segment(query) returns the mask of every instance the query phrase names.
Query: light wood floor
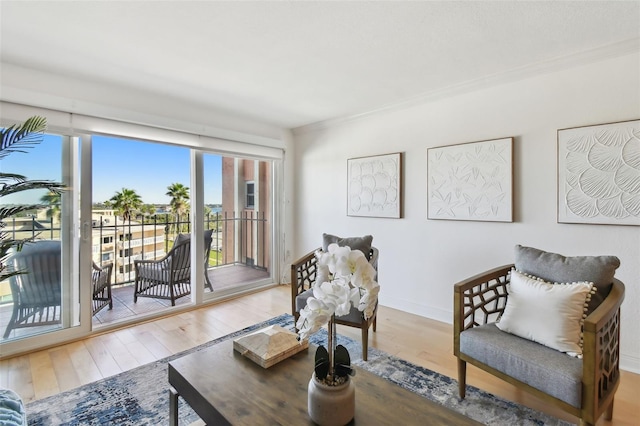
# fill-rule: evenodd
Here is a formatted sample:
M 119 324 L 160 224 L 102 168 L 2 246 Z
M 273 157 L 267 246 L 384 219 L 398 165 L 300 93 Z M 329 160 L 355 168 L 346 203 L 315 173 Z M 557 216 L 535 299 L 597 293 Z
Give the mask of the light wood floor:
M 104 334 L 61 346 L 0 361 L 0 387 L 12 388 L 27 402 L 51 395 L 125 371 L 201 344 L 239 329 L 290 311 L 290 291 L 288 285 L 274 288 L 222 303 Z M 370 333 L 370 346 L 451 377 L 456 377 L 456 361 L 453 355 L 452 326 L 400 311 L 379 306 L 377 333 Z M 608 422 L 601 418 L 597 425 L 640 425 L 640 375 L 622 371 L 621 384 L 616 395 L 613 421 Z M 547 406 L 535 398 L 469 365 L 467 384 L 576 423 L 575 418 Z M 356 339 L 360 339 L 360 330 L 338 325 L 338 332 Z

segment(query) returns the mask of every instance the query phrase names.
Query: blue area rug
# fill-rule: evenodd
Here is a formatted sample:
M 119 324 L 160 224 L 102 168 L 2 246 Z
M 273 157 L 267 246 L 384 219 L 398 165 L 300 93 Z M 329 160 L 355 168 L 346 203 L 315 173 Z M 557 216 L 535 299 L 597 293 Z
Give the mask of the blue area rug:
M 128 425 L 135 426 L 168 424 L 169 401 L 167 365 L 169 361 L 269 325 L 278 325 L 288 329 L 293 329 L 292 315 L 284 314 L 261 323 L 246 328 L 184 352 L 84 386 L 27 404 L 28 425 Z M 471 386 L 467 386 L 466 399 L 460 400 L 457 396 L 457 381 L 370 347 L 367 362 L 362 361 L 360 343 L 344 336 L 338 336 L 338 343 L 344 345 L 350 352 L 354 364 L 418 394 L 487 425 L 566 425 L 570 424 L 529 408 L 499 398 Z M 199 419 L 187 404 L 180 398 L 179 407 L 180 425 L 187 425 Z M 326 344 L 326 331 L 322 330 L 311 338 L 311 344 Z

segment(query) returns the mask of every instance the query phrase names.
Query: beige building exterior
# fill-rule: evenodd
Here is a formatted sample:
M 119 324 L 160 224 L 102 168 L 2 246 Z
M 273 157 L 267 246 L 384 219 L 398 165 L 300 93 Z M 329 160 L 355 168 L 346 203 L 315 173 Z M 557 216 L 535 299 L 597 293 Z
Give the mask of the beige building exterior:
M 135 280 L 134 260 L 155 259 L 165 256 L 165 226 L 149 224 L 133 221 L 123 222 L 121 218 L 114 215 L 113 210 L 95 210 L 92 215 L 92 260 L 99 265 L 114 263 L 112 282 L 117 284 Z

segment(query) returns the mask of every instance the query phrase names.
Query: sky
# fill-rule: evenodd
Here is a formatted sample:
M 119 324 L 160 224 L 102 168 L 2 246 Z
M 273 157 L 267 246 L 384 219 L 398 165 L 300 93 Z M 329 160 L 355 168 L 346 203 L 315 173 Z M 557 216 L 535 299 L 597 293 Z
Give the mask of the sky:
M 166 195 L 168 185 L 178 182 L 190 188 L 190 152 L 189 148 L 101 136 L 94 136 L 92 140 L 93 176 L 93 203 L 106 201 L 123 188 L 134 189 L 146 204 L 168 204 L 171 198 Z M 61 154 L 62 150 L 62 137 L 54 135 L 45 135 L 42 143 L 26 149 L 27 153 L 12 153 L 0 161 L 0 172 L 5 173 L 19 173 L 30 179 L 62 180 Z M 221 156 L 209 154 L 204 155 L 205 204 L 220 204 L 222 199 Z M 38 203 L 44 191 L 25 191 L 19 194 L 2 198 L 1 204 Z

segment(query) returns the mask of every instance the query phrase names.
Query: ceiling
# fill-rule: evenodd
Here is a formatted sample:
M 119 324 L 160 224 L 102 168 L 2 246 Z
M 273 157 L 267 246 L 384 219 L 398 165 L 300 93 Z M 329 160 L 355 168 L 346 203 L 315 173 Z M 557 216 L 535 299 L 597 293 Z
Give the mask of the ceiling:
M 295 1 L 222 2 L 158 1 L 0 1 L 1 62 L 46 71 L 96 83 L 157 94 L 226 113 L 236 114 L 288 129 L 369 112 L 456 87 L 465 86 L 574 55 L 640 39 L 640 1 L 569 2 L 533 1 L 489 2 L 419 1 L 415 2 Z

